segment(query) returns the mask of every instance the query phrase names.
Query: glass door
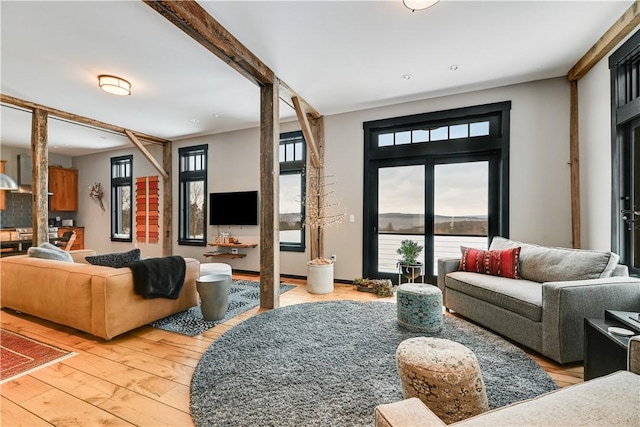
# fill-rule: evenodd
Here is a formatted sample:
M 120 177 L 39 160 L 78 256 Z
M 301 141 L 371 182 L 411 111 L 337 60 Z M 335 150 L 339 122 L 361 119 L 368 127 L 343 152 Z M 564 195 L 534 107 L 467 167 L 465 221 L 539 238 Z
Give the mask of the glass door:
M 414 162 L 405 164 L 401 161 L 377 162 L 373 168 L 371 199 L 368 215 L 371 226 L 371 235 L 364 240 L 370 242 L 367 253 L 369 270 L 364 272 L 366 277 L 389 278 L 396 284 L 398 277 L 398 249 L 402 240 L 413 240 L 424 248 L 418 260 L 422 263 L 425 282 L 434 282 L 437 271 L 437 259 L 444 257 L 460 257 L 460 246 L 487 248 L 491 229 L 497 228 L 496 205 L 498 190 L 491 194 L 490 188 L 497 183 L 495 162 L 488 155 L 462 158 L 423 159 L 418 163 Z
M 624 222 L 622 259 L 627 265 L 631 274 L 638 276 L 640 273 L 640 120 L 632 122 L 629 126 L 629 135 L 624 148 L 628 154 L 624 168 L 623 181 L 622 185 L 624 193 L 622 203 L 621 217 Z

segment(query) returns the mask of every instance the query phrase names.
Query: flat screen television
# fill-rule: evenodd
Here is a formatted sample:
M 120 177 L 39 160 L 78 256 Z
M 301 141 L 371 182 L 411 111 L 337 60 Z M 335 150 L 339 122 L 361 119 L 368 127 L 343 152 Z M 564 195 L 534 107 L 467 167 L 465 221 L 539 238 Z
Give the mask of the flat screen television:
M 226 192 L 210 193 L 210 203 L 209 207 L 210 215 L 210 225 L 258 225 L 259 209 L 259 202 L 258 191 L 244 191 L 242 192 Z

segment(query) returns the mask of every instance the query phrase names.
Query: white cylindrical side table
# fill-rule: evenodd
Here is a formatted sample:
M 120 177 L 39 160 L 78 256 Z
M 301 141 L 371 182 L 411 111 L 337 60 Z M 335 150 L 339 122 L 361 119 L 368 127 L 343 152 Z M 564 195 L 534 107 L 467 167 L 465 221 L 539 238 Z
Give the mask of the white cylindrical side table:
M 201 299 L 201 309 L 204 319 L 210 321 L 219 320 L 225 317 L 229 304 L 228 300 L 231 283 L 231 276 L 226 274 L 213 274 L 200 277 L 196 280 L 197 290 Z

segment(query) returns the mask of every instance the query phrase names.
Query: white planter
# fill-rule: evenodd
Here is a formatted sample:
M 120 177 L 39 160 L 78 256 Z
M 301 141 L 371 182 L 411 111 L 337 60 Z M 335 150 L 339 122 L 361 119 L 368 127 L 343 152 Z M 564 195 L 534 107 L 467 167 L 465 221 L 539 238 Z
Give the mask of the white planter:
M 334 288 L 334 264 L 322 264 L 318 265 L 307 263 L 307 289 L 309 293 L 318 294 L 324 294 L 333 292 Z

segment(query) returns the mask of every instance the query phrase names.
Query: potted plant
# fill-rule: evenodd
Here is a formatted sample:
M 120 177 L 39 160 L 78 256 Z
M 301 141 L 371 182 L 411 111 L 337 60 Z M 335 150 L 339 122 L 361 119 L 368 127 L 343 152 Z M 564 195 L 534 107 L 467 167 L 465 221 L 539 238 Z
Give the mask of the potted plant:
M 397 262 L 402 269 L 402 273 L 407 279 L 412 281 L 421 274 L 421 268 L 415 268 L 423 265 L 417 261 L 418 256 L 422 253 L 423 247 L 415 241 L 407 239 L 401 241 L 401 246 L 397 249 L 397 253 L 403 257 Z
M 336 183 L 335 176 L 330 176 L 321 175 L 318 169 L 313 168 L 309 172 L 309 181 L 307 189 L 307 196 L 305 202 L 306 211 L 305 226 L 316 228 L 318 236 L 325 227 L 340 224 L 347 212 L 340 208 L 340 204 L 335 198 L 333 187 Z M 334 288 L 334 260 L 321 256 L 318 242 L 311 242 L 319 248 L 315 251 L 319 256 L 307 262 L 307 291 L 314 294 L 324 294 L 332 292 Z

